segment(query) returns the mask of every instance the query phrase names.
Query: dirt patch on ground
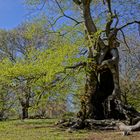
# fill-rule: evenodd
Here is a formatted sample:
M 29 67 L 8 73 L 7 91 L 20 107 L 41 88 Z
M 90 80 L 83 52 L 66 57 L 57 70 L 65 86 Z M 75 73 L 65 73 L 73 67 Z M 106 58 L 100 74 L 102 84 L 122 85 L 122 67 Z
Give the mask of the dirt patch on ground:
M 104 132 L 94 133 L 94 132 L 89 134 L 88 138 L 84 139 L 87 140 L 140 140 L 140 132 L 133 132 L 129 135 L 128 136 L 124 136 L 123 137 L 122 132 L 114 132 L 116 131 L 112 132 L 110 132 L 106 131 L 108 132 Z

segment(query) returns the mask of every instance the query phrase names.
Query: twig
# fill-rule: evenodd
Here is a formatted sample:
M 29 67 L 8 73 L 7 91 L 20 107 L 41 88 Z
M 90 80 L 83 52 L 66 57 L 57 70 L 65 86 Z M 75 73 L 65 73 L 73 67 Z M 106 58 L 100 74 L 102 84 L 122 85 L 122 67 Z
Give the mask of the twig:
M 115 27 L 113 28 L 117 29 L 117 26 L 119 22 L 119 19 L 117 14 L 116 11 L 114 11 L 116 20 L 117 20 L 115 24 Z
M 57 0 L 55 0 L 55 1 L 59 8 L 64 17 L 68 18 L 72 20 L 78 24 L 82 23 L 73 18 L 65 14 L 65 13 Z
M 140 21 L 134 21 L 127 23 L 119 28 L 117 29 L 120 30 L 124 28 L 127 27 L 127 26 L 135 23 L 140 24 Z
M 39 8 L 36 9 L 38 10 L 42 10 L 44 7 L 47 1 L 48 0 L 44 0 L 44 1 L 41 7 Z
M 124 30 L 120 30 L 122 34 L 123 38 L 125 44 L 128 49 L 129 53 L 131 52 L 128 44 L 127 43 L 124 32 L 122 31 Z
M 41 7 L 39 7 L 41 8 L 37 7 L 33 9 L 30 10 L 32 11 L 24 15 L 26 18 L 26 16 L 30 16 L 32 14 L 36 12 L 36 10 L 39 11 L 41 11 L 44 7 L 47 1 L 48 0 L 44 0 L 44 1 Z M 40 5 L 40 4 L 39 3 L 39 5 Z

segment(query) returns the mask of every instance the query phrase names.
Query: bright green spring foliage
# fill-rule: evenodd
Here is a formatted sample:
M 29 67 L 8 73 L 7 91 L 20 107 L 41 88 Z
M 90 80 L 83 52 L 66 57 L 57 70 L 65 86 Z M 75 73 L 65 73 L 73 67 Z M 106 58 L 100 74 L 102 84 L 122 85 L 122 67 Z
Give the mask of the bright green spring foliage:
M 3 82 L 7 80 L 13 80 L 13 79 L 22 77 L 24 79 L 28 79 L 32 78 L 37 79 L 43 82 L 51 82 L 54 78 L 56 74 L 63 73 L 66 66 L 71 66 L 71 65 L 76 63 L 79 62 L 85 58 L 77 57 L 77 55 L 79 50 L 79 46 L 72 43 L 66 42 L 62 40 L 58 37 L 59 38 L 55 38 L 55 41 L 49 42 L 49 48 L 47 49 L 38 50 L 31 46 L 30 49 L 26 55 L 26 57 L 21 58 L 17 58 L 17 60 L 15 63 L 11 62 L 8 58 L 3 59 L 0 63 L 0 68 L 1 66 L 0 73 L 0 81 Z M 31 36 L 31 35 L 27 35 L 29 39 Z
M 81 75 L 81 71 L 70 69 L 66 69 L 67 66 L 72 66 L 80 62 L 87 61 L 85 56 L 80 54 L 82 49 L 87 50 L 84 40 L 81 34 L 76 34 L 81 27 L 77 28 L 76 30 L 67 26 L 63 26 L 63 29 L 58 29 L 56 34 L 49 34 L 49 28 L 47 28 L 47 23 L 42 20 L 37 20 L 37 22 L 29 23 L 24 24 L 17 28 L 13 30 L 9 31 L 3 31 L 7 35 L 1 34 L 0 37 L 6 37 L 4 39 L 0 38 L 2 43 L 3 40 L 3 44 L 0 44 L 0 49 L 4 53 L 4 57 L 0 58 L 0 85 L 4 85 L 6 88 L 6 96 L 10 93 L 15 97 L 14 102 L 20 106 L 16 107 L 20 110 L 21 104 L 20 103 L 21 101 L 24 102 L 27 100 L 27 95 L 30 99 L 30 110 L 33 114 L 37 111 L 40 106 L 46 108 L 46 104 L 50 101 L 51 102 L 58 102 L 61 104 L 66 104 L 64 100 L 66 100 L 67 96 L 68 95 L 75 92 L 79 87 L 77 86 L 83 84 L 83 80 L 79 80 L 78 85 L 76 80 L 83 78 L 83 75 Z M 64 29 L 68 34 L 64 36 L 57 34 Z M 12 101 L 14 99 L 9 99 Z M 2 91 L 0 94 L 3 94 Z

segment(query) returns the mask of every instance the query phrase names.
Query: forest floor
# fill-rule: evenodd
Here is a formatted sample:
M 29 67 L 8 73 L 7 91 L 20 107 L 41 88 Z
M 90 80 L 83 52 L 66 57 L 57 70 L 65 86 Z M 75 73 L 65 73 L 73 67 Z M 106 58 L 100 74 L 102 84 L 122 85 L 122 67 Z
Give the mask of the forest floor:
M 29 120 L 28 120 L 20 121 L 22 120 L 6 121 L 0 122 L 0 140 L 140 140 L 140 132 L 134 132 L 130 135 L 128 136 L 122 136 L 122 132 L 112 131 L 104 131 L 86 130 L 81 130 L 75 131 L 71 133 L 67 132 L 66 130 L 62 128 L 58 128 L 54 123 L 58 121 L 54 119 L 32 119 Z

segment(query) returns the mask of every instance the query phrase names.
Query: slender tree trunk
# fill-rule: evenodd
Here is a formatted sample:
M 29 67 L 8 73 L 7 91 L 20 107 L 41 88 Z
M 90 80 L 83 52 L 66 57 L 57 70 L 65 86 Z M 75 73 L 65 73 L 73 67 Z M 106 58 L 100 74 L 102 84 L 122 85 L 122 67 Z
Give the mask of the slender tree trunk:
M 24 119 L 28 118 L 28 107 L 24 106 L 22 108 L 22 114 L 21 118 Z
M 26 93 L 26 95 L 23 99 L 23 97 L 19 99 L 20 101 L 20 102 L 22 109 L 21 119 L 25 119 L 29 117 L 28 115 L 29 105 L 29 98 L 30 100 L 28 93 Z
M 22 84 L 22 83 L 21 81 L 21 86 L 19 88 L 20 93 L 21 91 L 21 96 L 19 96 L 19 101 L 21 105 L 22 110 L 20 111 L 22 111 L 21 114 L 21 119 L 25 119 L 29 117 L 28 111 L 30 106 L 31 91 L 31 87 L 28 85 L 30 85 L 30 81 L 27 81 L 27 85 Z

